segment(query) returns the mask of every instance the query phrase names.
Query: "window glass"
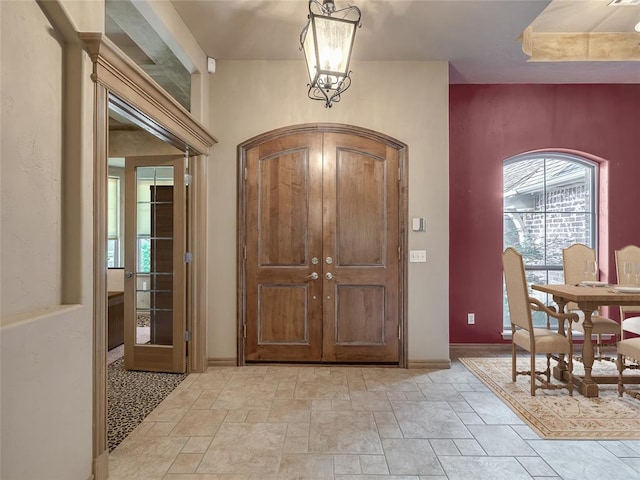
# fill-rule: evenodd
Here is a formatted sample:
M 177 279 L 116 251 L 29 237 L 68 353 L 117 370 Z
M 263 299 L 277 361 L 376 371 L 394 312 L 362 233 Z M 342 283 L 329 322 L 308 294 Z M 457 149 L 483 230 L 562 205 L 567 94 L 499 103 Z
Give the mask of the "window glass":
M 504 205 L 503 228 L 504 248 L 511 246 L 517 249 L 523 256 L 528 283 L 563 283 L 562 260 L 562 250 L 574 243 L 583 243 L 596 249 L 596 164 L 580 157 L 558 153 L 545 152 L 544 154 L 528 154 L 514 157 L 505 161 L 503 171 L 503 193 Z M 505 293 L 503 308 L 504 328 L 510 330 L 510 323 Z M 554 303 L 544 294 L 533 291 L 529 293 L 547 304 Z M 546 323 L 546 315 L 534 315 L 534 325 L 541 326 Z

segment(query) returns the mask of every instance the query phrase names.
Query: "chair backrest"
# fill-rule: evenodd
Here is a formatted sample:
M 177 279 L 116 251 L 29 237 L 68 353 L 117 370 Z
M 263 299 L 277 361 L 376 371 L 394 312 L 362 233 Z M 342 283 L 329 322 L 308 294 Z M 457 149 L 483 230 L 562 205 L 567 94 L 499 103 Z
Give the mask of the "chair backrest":
M 527 282 L 526 281 L 524 265 L 522 257 L 513 247 L 508 247 L 502 254 L 504 276 L 510 317 L 511 323 L 528 331 L 532 331 L 532 319 Z
M 624 273 L 624 265 L 626 262 L 630 262 L 632 266 L 639 265 L 640 267 L 640 247 L 635 245 L 628 245 L 618 250 L 615 250 L 616 274 L 618 284 L 633 283 L 635 280 L 635 272 L 632 270 L 631 278 L 627 279 Z M 640 312 L 640 306 L 625 306 L 620 308 L 621 314 L 624 317 L 624 313 L 635 312 Z
M 582 243 L 576 243 L 562 250 L 563 258 L 564 283 L 569 285 L 573 284 L 577 284 L 584 280 L 596 281 L 598 276 L 590 270 L 586 268 L 586 262 L 596 262 L 595 250 Z M 566 307 L 569 311 L 574 310 L 578 310 L 578 305 L 574 302 L 569 302 Z

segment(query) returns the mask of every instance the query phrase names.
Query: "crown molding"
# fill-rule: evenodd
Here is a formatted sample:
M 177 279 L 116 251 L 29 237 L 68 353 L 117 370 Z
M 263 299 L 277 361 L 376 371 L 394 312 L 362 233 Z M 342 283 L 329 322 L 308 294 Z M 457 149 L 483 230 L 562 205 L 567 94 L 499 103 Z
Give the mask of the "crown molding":
M 114 95 L 130 105 L 141 114 L 137 118 L 154 131 L 163 130 L 165 139 L 183 150 L 188 146 L 190 155 L 208 155 L 210 149 L 218 140 L 203 126 L 178 102 L 173 98 L 111 41 L 103 33 L 80 33 L 78 34 L 93 62 L 92 80 L 103 85 Z

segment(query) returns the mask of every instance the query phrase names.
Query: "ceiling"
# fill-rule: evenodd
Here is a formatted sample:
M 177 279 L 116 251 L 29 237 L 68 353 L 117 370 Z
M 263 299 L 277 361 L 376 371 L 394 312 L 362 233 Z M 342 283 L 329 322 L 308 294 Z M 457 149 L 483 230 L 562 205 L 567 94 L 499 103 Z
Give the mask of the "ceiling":
M 640 0 L 613 0 L 624 5 L 609 7 L 610 0 L 388 0 L 335 0 L 338 9 L 352 3 L 362 10 L 362 28 L 357 32 L 354 49 L 354 61 L 449 61 L 451 83 L 640 83 L 640 34 L 633 29 L 640 20 Z M 298 49 L 300 32 L 307 20 L 308 0 L 172 0 L 173 5 L 206 54 L 218 60 L 303 60 L 303 53 Z M 533 58 L 543 61 L 527 61 L 530 57 L 523 52 L 523 40 Z
M 362 10 L 362 27 L 356 34 L 353 59 L 358 61 L 449 61 L 449 83 L 640 83 L 640 33 L 633 28 L 640 22 L 640 0 L 335 0 L 338 10 L 351 2 Z M 300 33 L 307 21 L 308 0 L 171 0 L 172 4 L 207 56 L 219 60 L 290 60 L 304 62 L 304 56 L 299 47 Z M 111 40 L 188 110 L 190 106 L 191 75 L 195 67 L 149 4 L 160 0 L 105 0 L 105 32 Z M 615 1 L 619 6 L 608 6 Z

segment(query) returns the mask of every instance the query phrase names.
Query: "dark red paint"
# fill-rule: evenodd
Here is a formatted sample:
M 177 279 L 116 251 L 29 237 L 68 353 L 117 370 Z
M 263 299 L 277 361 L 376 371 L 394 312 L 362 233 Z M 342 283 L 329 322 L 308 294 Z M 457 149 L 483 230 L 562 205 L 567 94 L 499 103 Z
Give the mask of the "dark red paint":
M 560 150 L 584 156 L 600 163 L 600 219 L 599 232 L 601 277 L 615 282 L 614 250 L 629 244 L 640 244 L 640 84 L 603 85 L 586 84 L 574 85 L 515 85 L 450 85 L 450 343 L 501 343 L 502 319 L 502 164 L 504 159 L 526 152 L 541 150 Z M 467 325 L 467 312 L 476 313 L 476 325 Z

